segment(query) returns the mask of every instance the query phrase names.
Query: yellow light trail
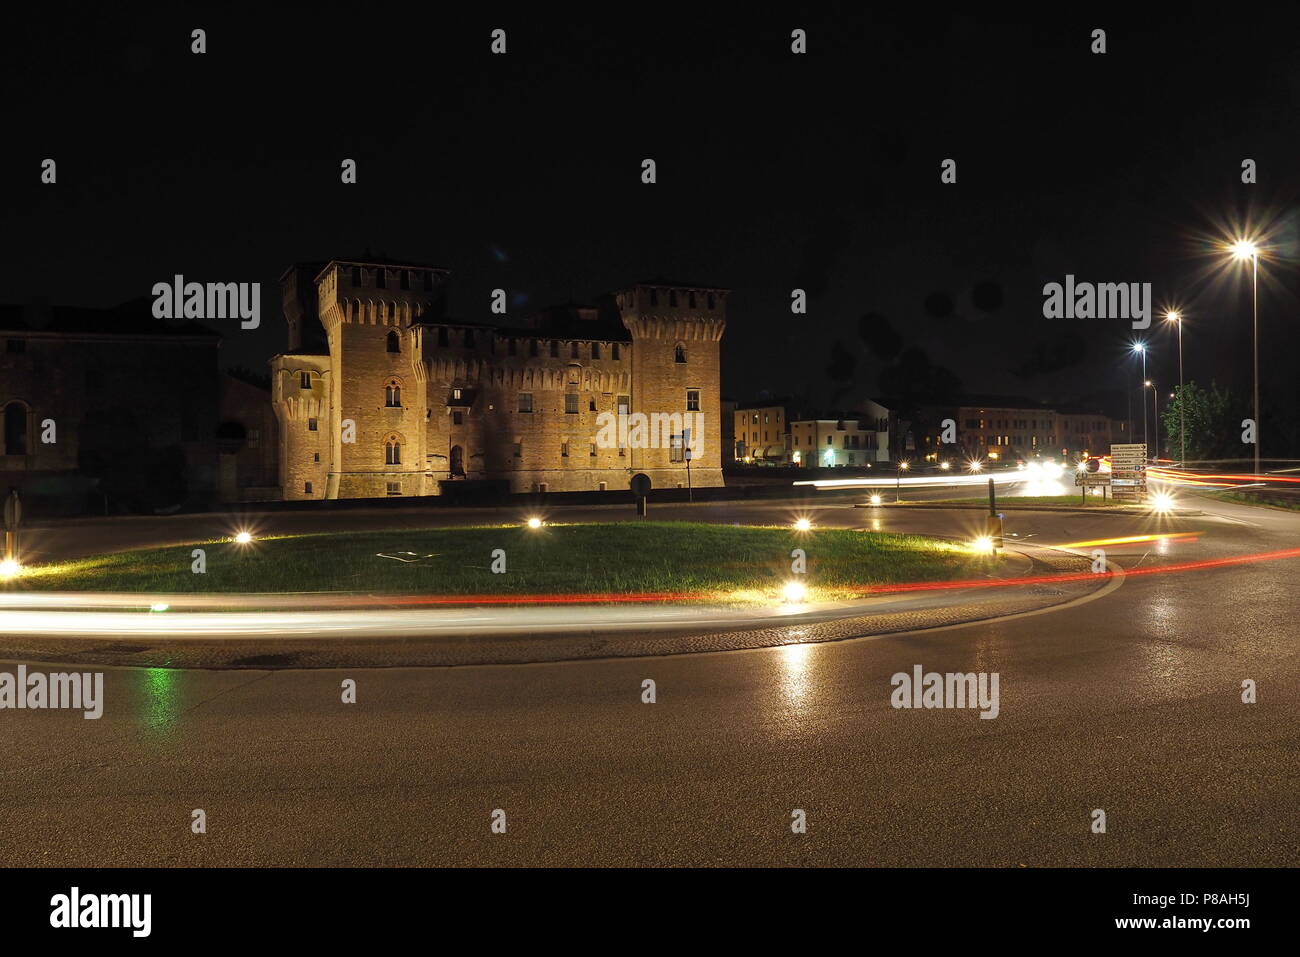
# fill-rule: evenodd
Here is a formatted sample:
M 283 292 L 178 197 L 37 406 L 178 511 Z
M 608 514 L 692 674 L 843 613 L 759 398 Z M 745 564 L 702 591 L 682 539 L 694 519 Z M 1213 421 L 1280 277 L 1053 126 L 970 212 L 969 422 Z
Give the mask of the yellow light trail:
M 1145 535 L 1139 535 L 1077 542 L 1056 546 L 1062 548 L 1083 548 L 1097 546 L 1131 544 L 1153 541 L 1164 540 L 1189 539 L 1193 540 L 1199 537 L 1200 532 L 1184 532 L 1180 533 L 1161 533 Z

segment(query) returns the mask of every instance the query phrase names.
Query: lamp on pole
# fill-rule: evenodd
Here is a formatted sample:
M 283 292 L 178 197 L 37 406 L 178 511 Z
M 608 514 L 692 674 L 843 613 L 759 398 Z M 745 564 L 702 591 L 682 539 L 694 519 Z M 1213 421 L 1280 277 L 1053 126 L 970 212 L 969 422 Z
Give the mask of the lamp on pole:
M 1177 311 L 1172 311 L 1167 314 L 1166 319 L 1176 324 L 1178 335 L 1179 369 L 1179 386 L 1178 393 L 1179 415 L 1180 450 L 1180 467 L 1186 469 L 1185 440 L 1185 404 L 1183 364 L 1182 317 Z
M 896 481 L 896 503 L 901 501 L 901 472 L 909 468 L 909 463 L 904 460 L 900 460 L 897 466 Z
M 1152 453 L 1152 458 L 1158 466 L 1159 425 L 1158 410 L 1158 387 L 1153 380 L 1145 380 L 1145 386 L 1151 388 L 1153 395 L 1153 413 L 1155 433 L 1155 447 Z
M 1144 382 L 1144 387 L 1150 384 L 1146 382 L 1146 362 L 1147 348 L 1144 342 L 1139 341 L 1133 344 L 1133 351 L 1141 355 L 1142 359 L 1142 378 Z M 1149 444 L 1149 439 L 1147 418 L 1144 394 L 1143 397 L 1142 405 L 1143 415 L 1143 434 L 1144 444 Z
M 1260 441 L 1259 398 L 1259 347 L 1258 324 L 1258 278 L 1259 248 L 1254 242 L 1241 238 L 1229 247 L 1235 259 L 1243 261 L 1250 260 L 1252 264 L 1253 354 L 1254 378 L 1253 396 L 1254 434 L 1254 475 L 1260 475 Z

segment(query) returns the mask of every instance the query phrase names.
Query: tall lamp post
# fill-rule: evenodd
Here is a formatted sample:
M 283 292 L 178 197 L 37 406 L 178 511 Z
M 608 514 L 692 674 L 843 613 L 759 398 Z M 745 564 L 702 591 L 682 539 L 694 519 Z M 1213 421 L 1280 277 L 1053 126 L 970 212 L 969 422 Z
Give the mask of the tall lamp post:
M 1151 457 L 1158 467 L 1159 462 L 1158 458 L 1159 432 L 1158 403 L 1158 388 L 1154 380 L 1145 380 L 1145 386 L 1151 388 L 1153 395 L 1153 413 L 1155 433 L 1155 447 Z
M 1178 335 L 1179 369 L 1179 386 L 1178 393 L 1179 415 L 1180 450 L 1180 467 L 1186 469 L 1184 416 L 1186 397 L 1184 393 L 1182 324 L 1182 317 L 1177 311 L 1172 311 L 1167 314 L 1166 319 L 1176 324 Z
M 1150 384 L 1146 381 L 1146 361 L 1147 349 L 1144 342 L 1139 341 L 1133 345 L 1133 351 L 1141 355 L 1142 359 L 1142 378 L 1145 386 Z M 1147 417 L 1145 402 L 1145 395 L 1143 394 L 1142 404 L 1143 416 L 1143 423 L 1144 427 L 1143 432 L 1144 444 L 1149 444 L 1149 439 Z
M 1254 416 L 1254 474 L 1258 476 L 1260 472 L 1260 444 L 1261 434 L 1259 414 L 1259 346 L 1258 323 L 1258 275 L 1259 253 L 1257 245 L 1252 241 L 1241 239 L 1231 245 L 1230 250 L 1235 258 L 1242 261 L 1250 260 L 1252 264 L 1253 336 L 1254 341 L 1253 352 L 1254 378 L 1253 396 Z

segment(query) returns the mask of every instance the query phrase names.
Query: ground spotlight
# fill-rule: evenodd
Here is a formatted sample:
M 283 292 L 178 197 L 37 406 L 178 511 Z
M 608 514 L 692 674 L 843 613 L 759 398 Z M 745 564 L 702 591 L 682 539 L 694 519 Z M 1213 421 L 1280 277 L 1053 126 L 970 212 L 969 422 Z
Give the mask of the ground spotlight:
M 873 506 L 879 506 L 882 500 L 880 494 L 874 494 L 870 496 L 870 504 Z
M 535 529 L 542 527 L 543 523 L 541 518 L 535 516 L 528 518 L 526 523 L 528 528 Z
M 1172 511 L 1175 503 L 1172 496 L 1169 493 L 1162 492 L 1154 494 L 1151 498 L 1151 506 L 1154 511 L 1161 513 L 1166 513 Z
M 792 580 L 785 585 L 783 589 L 783 596 L 786 601 L 792 603 L 803 603 L 806 597 L 806 588 L 804 584 L 796 580 Z
M 239 531 L 234 537 L 234 542 L 241 545 L 247 545 L 253 541 L 253 536 L 247 531 Z
M 793 528 L 797 531 L 806 532 L 811 531 L 812 523 L 808 518 L 800 518 L 795 521 Z
M 0 562 L 0 580 L 7 581 L 17 577 L 21 571 L 21 567 L 18 561 L 14 559 L 6 559 Z
M 975 539 L 971 544 L 971 548 L 978 553 L 991 554 L 994 550 L 992 538 L 988 536 L 982 536 Z

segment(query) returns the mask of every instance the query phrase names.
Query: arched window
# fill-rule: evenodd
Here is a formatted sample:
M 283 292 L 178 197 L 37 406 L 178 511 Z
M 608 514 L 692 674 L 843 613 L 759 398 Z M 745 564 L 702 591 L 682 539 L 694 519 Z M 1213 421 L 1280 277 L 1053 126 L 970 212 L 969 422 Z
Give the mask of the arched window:
M 686 363 L 686 353 L 684 343 L 678 343 L 675 347 L 675 362 L 680 363 Z
M 396 331 L 390 331 L 386 338 L 387 348 L 387 352 L 393 354 L 399 354 L 401 350 L 400 347 L 400 337 Z
M 385 454 L 385 465 L 401 465 L 401 445 L 399 437 L 395 434 L 390 434 L 385 440 L 384 446 Z
M 28 435 L 28 409 L 22 402 L 14 401 L 6 405 L 4 411 L 4 454 L 16 456 L 29 454 Z
M 391 379 L 386 385 L 385 389 L 386 407 L 391 408 L 401 408 L 401 388 L 399 382 L 395 379 Z

